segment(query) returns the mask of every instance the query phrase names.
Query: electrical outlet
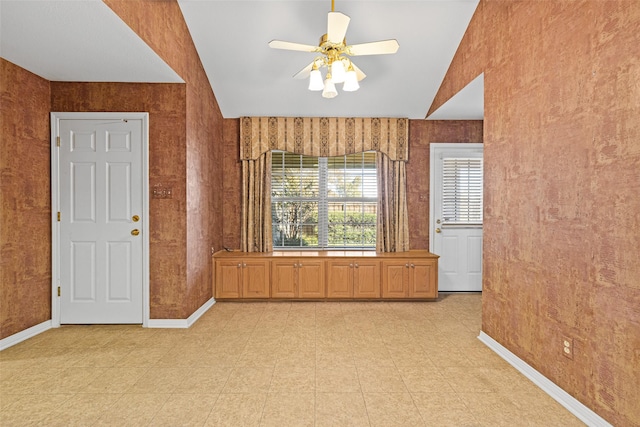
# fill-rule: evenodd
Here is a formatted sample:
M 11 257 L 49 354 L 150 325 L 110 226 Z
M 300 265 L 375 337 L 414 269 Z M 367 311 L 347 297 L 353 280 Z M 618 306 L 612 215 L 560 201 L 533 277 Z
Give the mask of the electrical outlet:
M 573 339 L 568 337 L 562 337 L 562 346 L 563 344 L 562 354 L 566 357 L 572 360 L 573 360 L 574 350 Z

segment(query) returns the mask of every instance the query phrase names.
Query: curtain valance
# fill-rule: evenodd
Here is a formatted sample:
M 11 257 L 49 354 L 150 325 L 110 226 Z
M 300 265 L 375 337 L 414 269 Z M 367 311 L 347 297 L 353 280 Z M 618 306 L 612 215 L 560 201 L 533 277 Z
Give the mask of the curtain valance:
M 319 157 L 330 157 L 373 150 L 386 154 L 391 160 L 408 162 L 409 149 L 408 132 L 408 118 L 372 118 L 282 117 L 241 117 L 240 122 L 240 160 L 253 160 L 259 158 L 261 154 L 271 150 L 279 150 Z

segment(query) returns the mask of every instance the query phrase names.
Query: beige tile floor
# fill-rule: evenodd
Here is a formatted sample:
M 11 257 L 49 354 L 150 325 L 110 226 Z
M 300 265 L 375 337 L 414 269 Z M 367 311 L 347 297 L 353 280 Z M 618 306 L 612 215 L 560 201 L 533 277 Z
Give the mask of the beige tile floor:
M 0 426 L 40 425 L 45 426 L 312 426 L 577 426 L 584 425 L 476 339 L 480 329 L 481 298 L 480 294 L 445 294 L 436 302 L 323 302 L 217 303 L 189 330 L 148 329 L 125 325 L 66 326 L 51 330 L 0 353 Z

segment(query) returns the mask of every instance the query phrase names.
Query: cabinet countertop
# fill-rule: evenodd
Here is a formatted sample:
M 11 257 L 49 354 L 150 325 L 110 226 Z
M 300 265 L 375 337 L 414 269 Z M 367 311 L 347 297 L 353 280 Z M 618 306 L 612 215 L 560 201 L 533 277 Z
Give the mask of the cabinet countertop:
M 425 250 L 413 250 L 402 252 L 386 252 L 382 253 L 374 251 L 354 250 L 333 250 L 321 251 L 293 250 L 266 252 L 225 251 L 216 252 L 213 256 L 218 259 L 244 257 L 253 258 L 305 258 L 309 257 L 332 258 L 343 258 L 356 257 L 385 259 L 402 258 L 438 258 L 440 256 Z

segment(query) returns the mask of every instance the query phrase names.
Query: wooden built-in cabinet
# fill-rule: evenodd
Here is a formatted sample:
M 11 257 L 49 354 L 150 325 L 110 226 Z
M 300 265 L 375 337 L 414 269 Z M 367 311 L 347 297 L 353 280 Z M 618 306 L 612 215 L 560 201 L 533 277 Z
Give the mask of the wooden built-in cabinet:
M 365 251 L 307 251 L 260 253 L 223 252 L 214 254 L 214 294 L 216 299 L 244 299 L 248 298 L 265 299 L 431 299 L 437 298 L 437 256 L 426 251 L 413 251 L 394 253 L 380 253 Z
M 271 298 L 292 298 L 315 299 L 325 297 L 324 262 L 322 260 L 304 259 L 293 259 L 285 258 L 271 261 L 272 265 L 271 288 Z
M 433 298 L 437 297 L 437 263 L 431 260 L 419 259 L 395 259 L 397 260 L 382 261 L 382 298 Z
M 357 258 L 355 259 L 329 259 L 326 261 L 327 267 L 327 298 L 344 298 L 367 299 L 380 297 L 380 261 L 363 258 Z
M 220 299 L 259 298 L 269 298 L 269 282 L 270 264 L 269 260 L 248 258 L 229 258 L 217 260 L 215 267 L 215 283 L 219 284 L 215 288 L 215 298 Z

